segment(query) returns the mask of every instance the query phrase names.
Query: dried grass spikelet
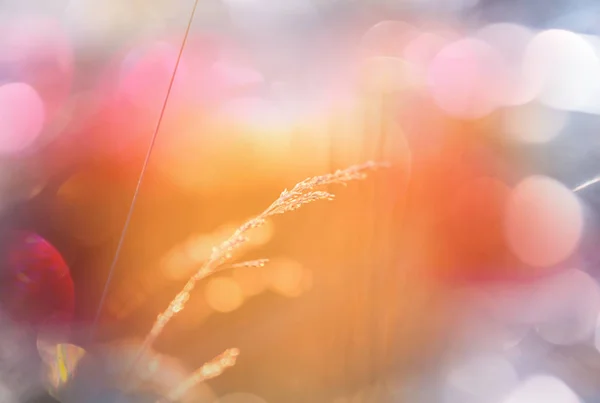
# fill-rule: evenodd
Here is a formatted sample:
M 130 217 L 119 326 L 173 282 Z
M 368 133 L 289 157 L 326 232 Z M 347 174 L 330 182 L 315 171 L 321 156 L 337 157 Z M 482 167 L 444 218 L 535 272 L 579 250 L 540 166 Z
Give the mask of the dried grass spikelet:
M 320 200 L 333 200 L 334 194 L 318 189 L 331 184 L 340 184 L 345 185 L 350 181 L 366 179 L 366 172 L 383 166 L 383 164 L 368 162 L 364 164 L 354 166 L 328 174 L 309 178 L 298 183 L 290 190 L 285 189 L 272 204 L 260 214 L 242 224 L 228 239 L 213 249 L 210 257 L 188 281 L 182 289 L 171 302 L 166 310 L 159 315 L 148 335 L 148 342 L 152 343 L 173 316 L 182 310 L 197 282 L 223 269 L 225 264 L 230 261 L 239 247 L 247 241 L 246 235 L 249 230 L 262 226 L 268 217 L 296 210 L 302 206 Z M 264 264 L 265 260 L 241 263 L 243 265 Z
M 230 265 L 229 268 L 237 269 L 238 268 L 255 268 L 264 267 L 269 261 L 269 259 L 256 259 L 258 260 L 254 260 L 246 261 Z
M 304 205 L 320 200 L 334 200 L 334 195 L 322 189 L 323 187 L 334 184 L 346 185 L 350 181 L 366 179 L 367 171 L 376 169 L 385 165 L 373 162 L 369 162 L 359 165 L 354 165 L 342 170 L 338 170 L 334 173 L 308 178 L 298 183 L 290 190 L 284 190 L 276 200 L 260 214 L 242 224 L 228 239 L 212 249 L 211 256 L 187 282 L 183 288 L 175 297 L 164 312 L 159 314 L 143 345 L 150 346 L 175 314 L 181 311 L 190 297 L 190 293 L 194 288 L 197 282 L 225 268 L 238 267 L 260 267 L 266 263 L 265 259 L 240 263 L 236 265 L 225 265 L 233 259 L 235 252 L 248 240 L 247 234 L 250 230 L 263 226 L 269 217 L 296 210 Z
M 183 397 L 191 389 L 202 382 L 216 377 L 220 375 L 226 370 L 234 365 L 239 354 L 239 350 L 235 348 L 231 348 L 226 350 L 219 355 L 203 365 L 168 393 L 167 400 L 160 400 L 156 403 L 160 403 L 177 401 Z

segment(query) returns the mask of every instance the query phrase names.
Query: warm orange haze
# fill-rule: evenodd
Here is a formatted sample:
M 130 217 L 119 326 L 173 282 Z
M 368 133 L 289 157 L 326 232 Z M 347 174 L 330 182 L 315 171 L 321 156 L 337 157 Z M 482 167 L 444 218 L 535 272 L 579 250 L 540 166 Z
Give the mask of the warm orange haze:
M 600 34 L 597 25 L 598 5 L 592 0 L 405 0 L 401 1 L 255 0 L 149 0 L 145 1 L 31 0 L 0 3 L 0 403 L 305 403 L 592 403 L 600 400 L 599 269 L 600 156 L 598 134 L 600 107 Z

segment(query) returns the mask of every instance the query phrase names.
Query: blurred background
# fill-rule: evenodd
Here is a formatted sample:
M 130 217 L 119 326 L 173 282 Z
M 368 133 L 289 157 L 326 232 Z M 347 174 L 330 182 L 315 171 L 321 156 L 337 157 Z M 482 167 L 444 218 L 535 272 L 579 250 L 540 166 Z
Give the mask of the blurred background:
M 511 403 L 600 403 L 599 254 L 597 249 L 600 200 L 600 143 L 596 131 L 600 122 L 600 5 L 591 0 L 202 0 L 104 0 L 1 0 L 0 6 L 0 402 L 156 402 L 201 365 L 229 347 L 241 350 L 237 365 L 219 377 L 192 388 L 180 401 L 234 403 L 320 402 Z M 315 203 L 274 219 L 252 232 L 239 260 L 270 258 L 265 267 L 228 269 L 203 281 L 135 368 L 135 388 L 124 374 L 157 316 L 222 240 L 300 180 L 370 160 L 390 162 L 391 167 L 370 173 L 366 180 L 326 189 L 336 194 L 336 201 Z M 191 17 L 190 35 L 182 42 Z

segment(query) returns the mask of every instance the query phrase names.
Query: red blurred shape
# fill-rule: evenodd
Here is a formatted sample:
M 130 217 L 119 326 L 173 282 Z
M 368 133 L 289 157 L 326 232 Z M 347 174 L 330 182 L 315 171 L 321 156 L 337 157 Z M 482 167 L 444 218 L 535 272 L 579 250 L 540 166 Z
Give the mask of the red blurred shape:
M 33 232 L 23 231 L 12 231 L 3 237 L 1 246 L 3 252 L 0 259 L 0 302 L 4 310 L 17 321 L 38 325 L 58 324 L 68 322 L 72 319 L 74 311 L 74 287 L 69 269 L 59 252 L 46 240 Z

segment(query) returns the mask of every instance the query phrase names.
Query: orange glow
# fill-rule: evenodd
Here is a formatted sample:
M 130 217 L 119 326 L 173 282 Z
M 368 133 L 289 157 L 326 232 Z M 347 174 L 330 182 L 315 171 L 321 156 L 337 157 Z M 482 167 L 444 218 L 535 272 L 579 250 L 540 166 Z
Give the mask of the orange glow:
M 232 393 L 224 396 L 218 399 L 218 403 L 268 403 L 264 399 L 256 395 L 249 393 Z
M 235 280 L 227 277 L 214 277 L 208 281 L 205 290 L 205 298 L 210 307 L 216 311 L 225 313 L 233 311 L 240 307 L 243 304 L 244 300 L 242 289 Z
M 272 290 L 286 297 L 298 297 L 304 290 L 304 284 L 305 272 L 303 266 L 299 263 L 295 261 L 287 259 L 277 259 L 269 263 L 265 268 L 265 274 L 268 280 L 269 286 Z
M 201 264 L 209 258 L 213 247 L 225 241 L 235 230 L 240 224 L 228 224 L 219 227 L 212 233 L 196 235 L 191 237 L 182 244 L 177 245 L 168 252 L 164 258 L 161 265 L 163 271 L 169 278 L 176 279 L 182 279 L 187 277 L 200 267 Z M 240 254 L 250 249 L 267 244 L 272 238 L 274 231 L 274 226 L 271 220 L 267 220 L 263 226 L 249 230 L 248 235 L 249 240 L 244 246 Z
M 481 177 L 467 182 L 460 187 L 450 201 L 450 209 L 449 224 L 450 232 L 449 237 L 454 241 L 452 245 L 456 252 L 460 254 L 462 263 L 474 263 L 479 269 L 487 269 L 491 266 L 496 267 L 506 262 L 507 246 L 504 240 L 504 215 L 510 192 L 510 188 L 500 180 L 490 177 Z
M 119 213 L 117 193 L 106 193 L 107 186 L 114 188 L 114 177 L 110 178 L 99 172 L 91 171 L 81 171 L 66 180 L 61 186 L 57 192 L 52 219 L 57 227 L 66 230 L 73 236 L 88 245 L 99 243 L 111 234 L 115 227 L 121 224 L 116 215 Z M 97 210 L 96 214 L 91 212 Z
M 232 277 L 240 286 L 244 295 L 248 297 L 257 295 L 264 291 L 267 285 L 263 274 L 264 268 L 238 268 L 233 270 Z

